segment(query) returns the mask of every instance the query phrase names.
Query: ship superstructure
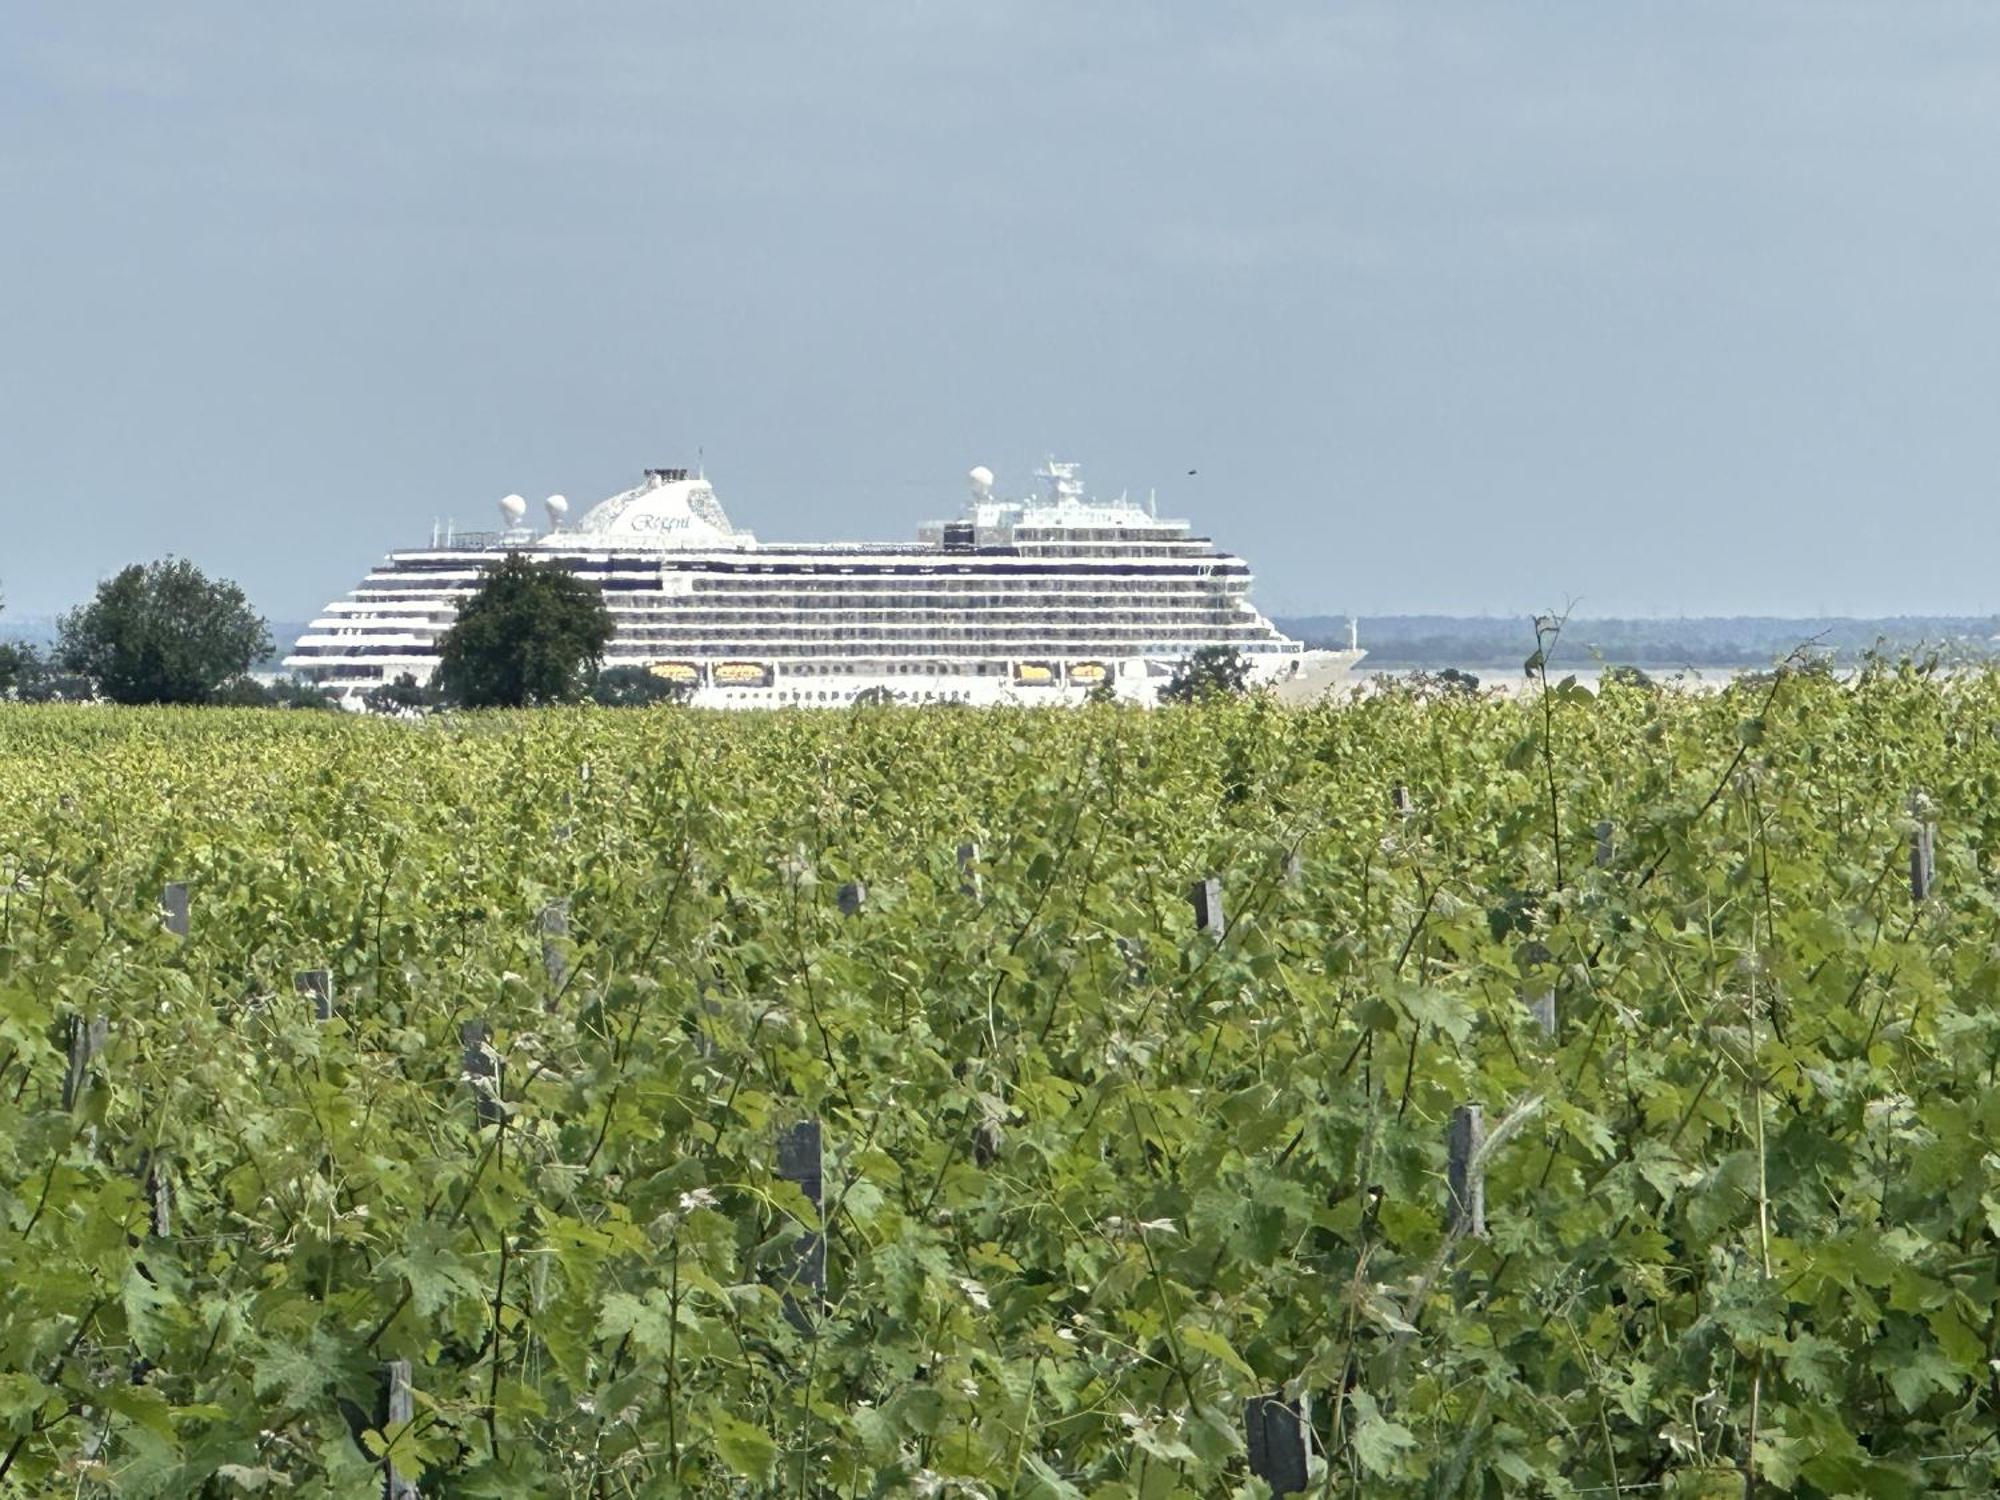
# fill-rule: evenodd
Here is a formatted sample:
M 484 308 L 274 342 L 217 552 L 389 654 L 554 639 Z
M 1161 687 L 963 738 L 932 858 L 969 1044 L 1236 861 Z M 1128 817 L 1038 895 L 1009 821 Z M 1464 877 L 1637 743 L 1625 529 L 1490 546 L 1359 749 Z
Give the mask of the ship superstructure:
M 862 698 L 979 703 L 1078 702 L 1094 690 L 1148 703 L 1178 663 L 1203 646 L 1231 645 L 1250 661 L 1252 682 L 1273 684 L 1285 698 L 1314 697 L 1344 677 L 1362 652 L 1309 650 L 1281 633 L 1249 602 L 1250 567 L 1180 521 L 1157 518 L 1149 504 L 1086 498 L 1076 465 L 1051 461 L 1038 472 L 1042 494 L 1022 501 L 998 498 L 988 469 L 971 471 L 971 498 L 958 518 L 921 525 L 915 544 L 770 544 L 733 525 L 703 474 L 661 468 L 570 522 L 563 497 L 550 497 L 545 530 L 525 526 L 526 502 L 507 496 L 498 532 L 435 530 L 429 547 L 396 552 L 306 629 L 284 666 L 352 701 L 405 673 L 425 682 L 437 665 L 437 642 L 490 565 L 511 551 L 557 562 L 600 588 L 617 628 L 602 665 L 643 667 L 685 687 L 696 704 L 727 707 L 840 705 Z

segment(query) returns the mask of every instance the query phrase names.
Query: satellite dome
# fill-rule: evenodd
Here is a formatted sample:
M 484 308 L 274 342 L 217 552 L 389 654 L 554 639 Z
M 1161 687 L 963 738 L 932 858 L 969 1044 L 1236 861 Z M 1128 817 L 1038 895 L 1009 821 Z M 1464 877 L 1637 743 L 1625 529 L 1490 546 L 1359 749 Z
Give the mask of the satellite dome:
M 509 494 L 498 503 L 505 523 L 510 526 L 518 524 L 524 515 L 527 503 L 523 497 L 518 494 Z
M 569 503 L 566 497 L 560 494 L 551 494 L 544 500 L 545 508 L 553 524 L 559 524 L 568 513 Z
M 990 469 L 982 465 L 970 470 L 968 477 L 973 495 L 982 499 L 990 495 L 994 482 L 994 475 Z

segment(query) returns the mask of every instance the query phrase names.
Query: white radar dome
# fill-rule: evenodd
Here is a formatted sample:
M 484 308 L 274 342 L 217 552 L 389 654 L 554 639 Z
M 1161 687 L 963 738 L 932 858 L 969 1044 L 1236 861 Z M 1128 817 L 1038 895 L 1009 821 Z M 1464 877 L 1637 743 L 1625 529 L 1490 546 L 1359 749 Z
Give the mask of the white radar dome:
M 547 497 L 544 503 L 552 522 L 559 523 L 567 514 L 569 510 L 569 502 L 565 496 L 558 494 L 552 494 Z
M 994 474 L 990 469 L 982 465 L 969 470 L 968 479 L 974 496 L 982 499 L 991 494 L 994 482 Z
M 499 508 L 506 523 L 511 526 L 519 523 L 526 512 L 527 503 L 523 497 L 517 494 L 510 494 L 499 501 Z

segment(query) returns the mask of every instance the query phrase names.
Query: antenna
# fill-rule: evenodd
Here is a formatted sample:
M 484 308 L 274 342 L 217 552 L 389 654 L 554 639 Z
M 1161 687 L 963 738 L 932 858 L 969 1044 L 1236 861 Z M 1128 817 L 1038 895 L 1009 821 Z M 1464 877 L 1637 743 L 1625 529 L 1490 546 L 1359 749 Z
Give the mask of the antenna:
M 705 480 L 705 466 L 703 456 L 703 448 L 698 444 L 697 453 L 696 479 Z
M 1153 519 L 1157 519 L 1157 500 L 1155 488 L 1149 486 L 1148 508 L 1149 514 Z

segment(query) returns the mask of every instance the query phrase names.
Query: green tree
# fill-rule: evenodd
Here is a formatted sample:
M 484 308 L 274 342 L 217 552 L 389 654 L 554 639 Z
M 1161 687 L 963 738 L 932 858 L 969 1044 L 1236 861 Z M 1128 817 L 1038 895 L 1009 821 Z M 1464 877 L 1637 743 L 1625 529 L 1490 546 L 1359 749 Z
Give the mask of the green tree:
M 463 707 L 517 707 L 575 701 L 582 696 L 613 633 L 613 623 L 597 586 L 577 578 L 557 562 L 536 563 L 519 554 L 511 554 L 491 569 L 479 589 L 460 606 L 455 624 L 440 639 L 439 687 L 447 700 Z
M 10 697 L 24 703 L 69 702 L 89 702 L 95 696 L 92 684 L 84 677 L 61 670 L 59 663 L 29 642 L 0 644 L 0 701 Z
M 1233 647 L 1224 645 L 1203 646 L 1178 665 L 1167 683 L 1160 690 L 1161 702 L 1192 703 L 1213 695 L 1238 696 L 1246 692 L 1250 662 Z
M 32 647 L 24 644 L 0 643 L 0 697 L 10 695 L 39 676 L 40 666 L 39 656 Z
M 32 677 L 39 665 L 38 655 L 30 645 L 0 642 L 0 697 L 10 696 L 24 682 Z M 0 600 L 0 611 L 4 611 L 4 600 Z
M 598 705 L 616 708 L 645 707 L 661 703 L 681 703 L 692 694 L 688 685 L 671 682 L 646 668 L 635 666 L 619 666 L 599 672 L 592 686 L 590 696 Z
M 0 642 L 0 698 L 10 695 L 27 675 L 35 660 L 35 654 L 30 646 Z M 0 600 L 0 610 L 4 610 L 4 600 Z
M 59 624 L 58 658 L 63 665 L 91 680 L 100 695 L 118 703 L 202 704 L 214 701 L 220 691 L 273 649 L 266 622 L 253 611 L 240 587 L 226 580 L 210 581 L 191 561 L 171 558 L 144 565 L 133 564 L 100 586 L 93 601 L 64 615 Z

